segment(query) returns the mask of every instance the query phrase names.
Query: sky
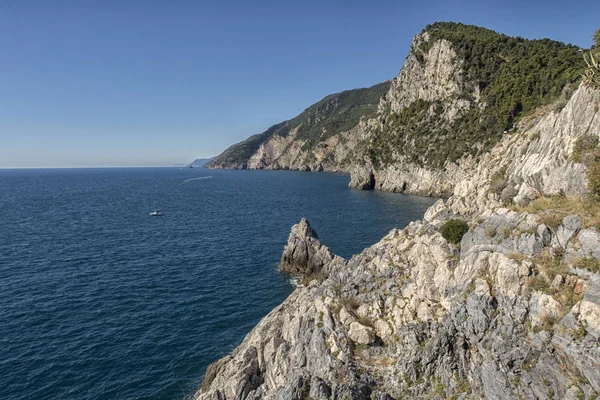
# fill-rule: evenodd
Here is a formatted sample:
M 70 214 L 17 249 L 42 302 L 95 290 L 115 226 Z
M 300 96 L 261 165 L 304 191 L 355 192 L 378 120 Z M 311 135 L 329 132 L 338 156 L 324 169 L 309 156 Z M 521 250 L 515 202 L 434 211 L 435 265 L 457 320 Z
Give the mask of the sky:
M 50 1 L 0 0 L 0 168 L 123 166 L 158 166 L 190 163 L 193 159 L 215 156 L 230 145 L 283 120 L 290 119 L 326 95 L 348 89 L 368 86 L 396 77 L 407 54 L 413 36 L 434 21 L 454 21 L 483 26 L 513 36 L 553 39 L 589 48 L 592 33 L 600 27 L 600 0 L 544 1 L 459 1 L 455 0 L 401 1 L 260 1 L 106 0 Z

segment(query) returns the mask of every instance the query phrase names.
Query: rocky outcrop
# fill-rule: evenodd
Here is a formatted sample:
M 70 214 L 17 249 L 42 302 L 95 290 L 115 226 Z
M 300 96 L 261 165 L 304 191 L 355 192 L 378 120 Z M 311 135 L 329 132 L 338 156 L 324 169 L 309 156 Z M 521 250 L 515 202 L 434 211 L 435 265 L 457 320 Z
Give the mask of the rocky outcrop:
M 327 247 L 321 244 L 314 230 L 306 219 L 302 219 L 300 223 L 293 226 L 286 245 L 284 249 L 280 264 L 280 271 L 300 275 L 305 278 L 312 278 L 319 277 L 323 280 L 335 266 L 344 260 L 330 253 Z
M 231 355 L 214 363 L 207 371 L 205 381 L 195 399 L 398 399 L 402 398 L 509 399 L 595 398 L 600 392 L 600 234 L 578 215 L 547 218 L 550 211 L 504 206 L 508 202 L 526 204 L 536 197 L 559 194 L 571 196 L 585 194 L 585 167 L 572 161 L 573 142 L 582 135 L 600 134 L 599 92 L 581 86 L 562 111 L 540 110 L 478 160 L 465 158 L 451 197 L 439 201 L 426 212 L 423 221 L 414 222 L 402 230 L 394 229 L 378 243 L 348 260 L 330 254 L 306 219 L 293 227 L 282 257 L 281 269 L 301 276 L 305 285 L 296 289 L 281 305 L 266 316 Z M 440 233 L 440 225 L 460 215 L 470 225 L 459 246 L 448 242 Z
M 351 172 L 351 180 L 349 187 L 365 190 L 366 189 L 374 189 L 383 191 L 399 193 L 416 194 L 425 196 L 448 197 L 452 194 L 455 182 L 461 177 L 465 176 L 463 167 L 454 163 L 448 164 L 445 170 L 433 170 L 420 167 L 414 164 L 406 163 L 408 164 L 393 164 L 383 169 L 370 171 L 370 185 L 363 185 L 365 174 L 355 174 L 358 168 L 354 168 Z
M 364 190 L 370 190 L 374 189 L 375 185 L 375 173 L 370 165 L 356 165 L 351 172 L 351 179 L 348 187 Z
M 559 112 L 552 111 L 550 107 L 541 110 L 521 123 L 521 128 L 507 136 L 488 153 L 482 156 L 477 164 L 470 160 L 460 163 L 466 177 L 458 182 L 455 186 L 453 195 L 447 205 L 454 213 L 467 215 L 482 211 L 494 205 L 499 206 L 507 203 L 526 204 L 541 195 L 582 195 L 586 193 L 585 165 L 573 161 L 571 156 L 576 140 L 585 135 L 600 135 L 600 93 L 582 85 L 573 95 L 565 107 Z
M 282 305 L 269 314 L 231 355 L 211 366 L 198 399 L 334 399 L 449 398 L 574 398 L 591 395 L 600 389 L 600 344 L 598 340 L 600 325 L 600 305 L 597 300 L 600 283 L 598 274 L 568 272 L 552 279 L 556 292 L 568 293 L 569 302 L 560 301 L 563 297 L 538 290 L 531 282 L 539 276 L 535 260 L 547 249 L 548 238 L 542 238 L 546 229 L 535 216 L 499 209 L 464 237 L 461 250 L 447 243 L 430 222 L 417 222 L 402 230 L 394 230 L 377 244 L 332 271 L 324 281 L 315 280 L 306 287 L 297 289 Z M 498 234 L 489 235 L 489 226 L 496 227 Z M 519 234 L 520 230 L 536 232 L 527 235 Z
M 389 91 L 379 104 L 380 115 L 387 112 L 398 113 L 419 99 L 431 102 L 438 101 L 448 102 L 448 106 L 445 110 L 445 118 L 450 121 L 470 107 L 473 104 L 460 96 L 468 82 L 464 79 L 463 62 L 456 52 L 452 43 L 444 39 L 435 41 L 424 56 L 419 49 L 422 44 L 431 40 L 429 33 L 426 31 L 421 34 L 417 34 L 413 40 L 410 51 L 397 78 L 393 81 Z M 475 101 L 479 101 L 479 89 L 474 88 Z
M 506 142 L 517 130 L 534 138 L 538 136 L 537 130 L 547 132 L 553 118 L 548 118 L 542 123 L 533 117 L 528 124 L 513 125 L 515 118 L 522 116 L 523 103 L 540 105 L 548 103 L 567 81 L 564 77 L 558 80 L 557 87 L 544 89 L 533 98 L 527 98 L 529 91 L 511 93 L 506 103 L 514 102 L 513 109 L 497 109 L 493 102 L 495 97 L 502 96 L 503 88 L 489 89 L 494 85 L 510 78 L 496 79 L 505 62 L 513 69 L 515 63 L 532 55 L 549 54 L 548 65 L 566 65 L 580 60 L 575 48 L 547 40 L 531 41 L 508 37 L 482 28 L 449 23 L 435 23 L 415 36 L 409 53 L 397 77 L 384 84 L 329 96 L 311 107 L 294 119 L 275 126 L 266 131 L 230 148 L 209 165 L 213 168 L 284 169 L 310 171 L 333 171 L 351 174 L 350 187 L 365 190 L 376 190 L 433 196 L 450 197 L 458 183 L 464 181 L 499 139 Z M 567 170 L 555 170 L 553 177 L 546 173 L 547 182 L 518 182 L 507 189 L 506 198 L 515 190 L 520 191 L 520 198 L 525 200 L 536 196 L 535 188 L 541 184 L 549 186 L 566 174 L 572 179 L 572 191 L 582 186 L 580 166 Z M 521 175 L 535 181 L 541 163 L 532 151 L 530 160 L 521 166 Z M 562 126 L 569 121 L 584 130 L 585 125 L 564 113 L 562 120 L 553 121 Z M 355 93 L 369 93 L 366 108 L 362 106 Z M 483 59 L 477 58 L 485 49 L 503 42 Z M 564 68 L 558 66 L 552 73 L 554 77 L 565 73 Z M 513 115 L 511 122 L 497 120 L 508 114 Z M 542 145 L 556 146 L 551 140 Z M 520 52 L 509 52 L 520 45 Z M 545 155 L 549 149 L 539 148 Z M 555 64 L 552 57 L 561 57 Z M 560 56 L 555 51 L 561 47 Z
M 518 203 L 526 203 L 545 193 L 549 195 L 564 194 L 583 194 L 586 190 L 584 165 L 571 161 L 571 154 L 576 140 L 583 135 L 597 135 L 600 130 L 600 117 L 598 111 L 600 95 L 592 89 L 582 86 L 576 91 L 563 109 L 559 112 L 553 111 L 550 106 L 539 109 L 534 115 L 524 119 L 515 131 L 507 135 L 489 152 L 476 159 L 470 156 L 463 157 L 456 163 L 447 163 L 443 170 L 431 170 L 409 163 L 392 165 L 377 171 L 371 166 L 355 166 L 351 171 L 350 187 L 361 189 L 376 189 L 385 191 L 443 197 L 455 194 L 454 211 L 460 214 L 474 207 L 478 210 L 487 203 L 494 174 L 504 171 L 500 179 L 505 180 L 496 200 L 500 200 L 501 191 L 505 189 L 504 201 L 514 200 Z
M 274 135 L 268 140 L 263 143 L 247 162 L 247 169 L 288 170 L 311 171 L 347 172 L 349 167 L 353 152 L 365 129 L 364 124 L 360 123 L 348 131 L 340 132 L 313 146 L 305 139 L 301 138 L 298 127 L 294 129 L 285 137 Z
M 347 172 L 355 150 L 358 146 L 358 140 L 362 135 L 365 128 L 365 120 L 376 114 L 379 101 L 389 88 L 391 82 L 387 81 L 367 88 L 353 89 L 330 95 L 309 107 L 293 119 L 276 124 L 260 134 L 255 135 L 246 140 L 231 146 L 207 165 L 209 168 L 230 169 L 281 169 L 315 171 L 332 171 Z

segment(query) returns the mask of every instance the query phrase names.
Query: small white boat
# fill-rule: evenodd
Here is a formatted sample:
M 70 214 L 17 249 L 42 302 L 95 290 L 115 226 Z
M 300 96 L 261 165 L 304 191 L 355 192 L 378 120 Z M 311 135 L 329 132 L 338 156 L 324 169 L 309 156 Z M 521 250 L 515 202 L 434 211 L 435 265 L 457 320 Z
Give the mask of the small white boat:
M 160 210 L 155 210 L 150 213 L 150 216 L 162 216 L 165 214 Z

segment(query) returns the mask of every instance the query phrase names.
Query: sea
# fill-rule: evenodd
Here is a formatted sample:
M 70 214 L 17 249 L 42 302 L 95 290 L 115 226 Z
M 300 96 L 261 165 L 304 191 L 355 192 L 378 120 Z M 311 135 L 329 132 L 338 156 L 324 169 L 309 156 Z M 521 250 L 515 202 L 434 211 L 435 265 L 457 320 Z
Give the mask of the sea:
M 334 174 L 282 171 L 231 171 L 178 168 L 112 168 L 108 169 L 44 169 L 0 170 L 0 399 L 188 399 L 200 385 L 207 366 L 232 351 L 259 320 L 280 303 L 294 290 L 291 277 L 278 271 L 278 263 L 292 225 L 305 216 L 331 251 L 346 258 L 358 253 L 395 228 L 401 228 L 422 217 L 435 198 L 348 189 L 349 177 Z M 150 217 L 153 210 L 163 210 L 164 216 Z

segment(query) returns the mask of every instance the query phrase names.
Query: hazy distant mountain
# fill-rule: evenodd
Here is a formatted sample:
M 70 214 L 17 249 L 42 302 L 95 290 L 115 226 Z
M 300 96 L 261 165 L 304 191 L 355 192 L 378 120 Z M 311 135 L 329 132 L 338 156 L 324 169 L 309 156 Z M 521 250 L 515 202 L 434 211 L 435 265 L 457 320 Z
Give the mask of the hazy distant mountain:
M 212 158 L 208 158 L 196 159 L 191 163 L 186 166 L 195 168 L 204 167 L 205 164 L 213 160 L 216 157 L 210 157 Z

